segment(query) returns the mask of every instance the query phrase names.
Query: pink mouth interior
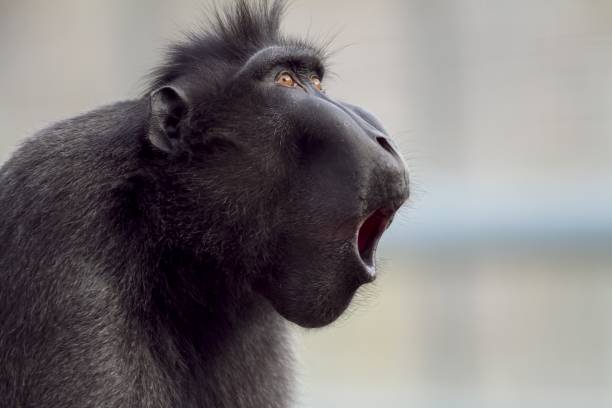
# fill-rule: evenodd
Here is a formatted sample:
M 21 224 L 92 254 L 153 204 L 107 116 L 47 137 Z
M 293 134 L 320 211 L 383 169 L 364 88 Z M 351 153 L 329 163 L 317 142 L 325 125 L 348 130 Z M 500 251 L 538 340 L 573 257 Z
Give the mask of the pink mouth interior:
M 373 265 L 373 256 L 378 242 L 386 228 L 388 227 L 392 214 L 391 210 L 379 209 L 374 212 L 364 221 L 359 230 L 357 240 L 357 244 L 360 256 L 365 263 L 371 266 Z

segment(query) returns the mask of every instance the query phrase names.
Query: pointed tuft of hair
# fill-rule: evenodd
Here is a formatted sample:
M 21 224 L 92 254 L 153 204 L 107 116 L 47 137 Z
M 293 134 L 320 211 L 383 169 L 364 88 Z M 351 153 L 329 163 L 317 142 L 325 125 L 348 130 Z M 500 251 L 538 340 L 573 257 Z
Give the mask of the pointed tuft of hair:
M 183 41 L 170 45 L 168 49 L 163 64 L 151 71 L 149 92 L 170 83 L 177 78 L 208 63 L 230 64 L 243 62 L 260 49 L 270 45 L 291 45 L 301 47 L 306 47 L 319 51 L 324 59 L 324 50 L 303 40 L 289 39 L 283 36 L 280 31 L 281 21 L 286 9 L 286 0 L 236 0 L 232 5 L 223 9 L 215 8 L 209 15 L 206 28 L 200 31 L 188 33 Z
M 232 8 L 221 11 L 215 10 L 211 29 L 207 34 L 215 36 L 225 44 L 239 52 L 246 47 L 259 48 L 270 43 L 279 41 L 281 20 L 286 9 L 286 0 L 275 0 L 271 3 L 267 0 L 258 0 L 249 2 L 248 0 L 237 0 Z

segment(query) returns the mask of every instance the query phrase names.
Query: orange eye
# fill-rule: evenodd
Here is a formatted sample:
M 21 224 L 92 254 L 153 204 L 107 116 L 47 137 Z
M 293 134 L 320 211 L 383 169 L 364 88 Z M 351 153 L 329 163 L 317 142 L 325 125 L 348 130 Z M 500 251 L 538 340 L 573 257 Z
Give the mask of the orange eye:
M 313 85 L 317 90 L 322 91 L 323 89 L 321 80 L 318 76 L 314 75 L 310 77 L 310 80 Z
M 291 75 L 287 72 L 281 72 L 277 77 L 275 81 L 278 84 L 282 86 L 289 87 L 293 87 L 297 85 L 295 81 Z

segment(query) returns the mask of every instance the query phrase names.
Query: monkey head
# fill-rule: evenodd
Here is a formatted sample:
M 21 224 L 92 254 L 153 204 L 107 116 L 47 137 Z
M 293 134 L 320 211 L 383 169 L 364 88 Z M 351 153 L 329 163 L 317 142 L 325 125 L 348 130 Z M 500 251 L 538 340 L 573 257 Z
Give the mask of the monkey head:
M 408 180 L 404 163 L 393 142 L 378 120 L 363 109 L 335 99 L 325 91 L 325 56 L 322 50 L 303 41 L 287 39 L 278 33 L 279 5 L 275 3 L 263 12 L 243 16 L 237 21 L 220 19 L 219 28 L 201 35 L 190 43 L 175 45 L 165 65 L 158 69 L 150 94 L 150 116 L 147 142 L 168 183 L 162 194 L 166 203 L 159 210 L 174 244 L 212 260 L 225 273 L 213 279 L 227 279 L 263 295 L 283 317 L 304 327 L 319 327 L 334 321 L 347 307 L 357 289 L 376 278 L 375 254 L 378 241 L 398 209 L 408 197 Z

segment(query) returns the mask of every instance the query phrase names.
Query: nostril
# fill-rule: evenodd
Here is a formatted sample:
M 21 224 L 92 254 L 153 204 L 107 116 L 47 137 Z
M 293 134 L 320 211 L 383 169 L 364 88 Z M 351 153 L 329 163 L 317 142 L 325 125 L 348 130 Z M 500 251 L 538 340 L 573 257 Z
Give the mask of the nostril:
M 390 145 L 388 141 L 385 137 L 378 136 L 377 135 L 376 140 L 380 146 L 388 152 L 395 156 L 397 155 L 394 148 Z

